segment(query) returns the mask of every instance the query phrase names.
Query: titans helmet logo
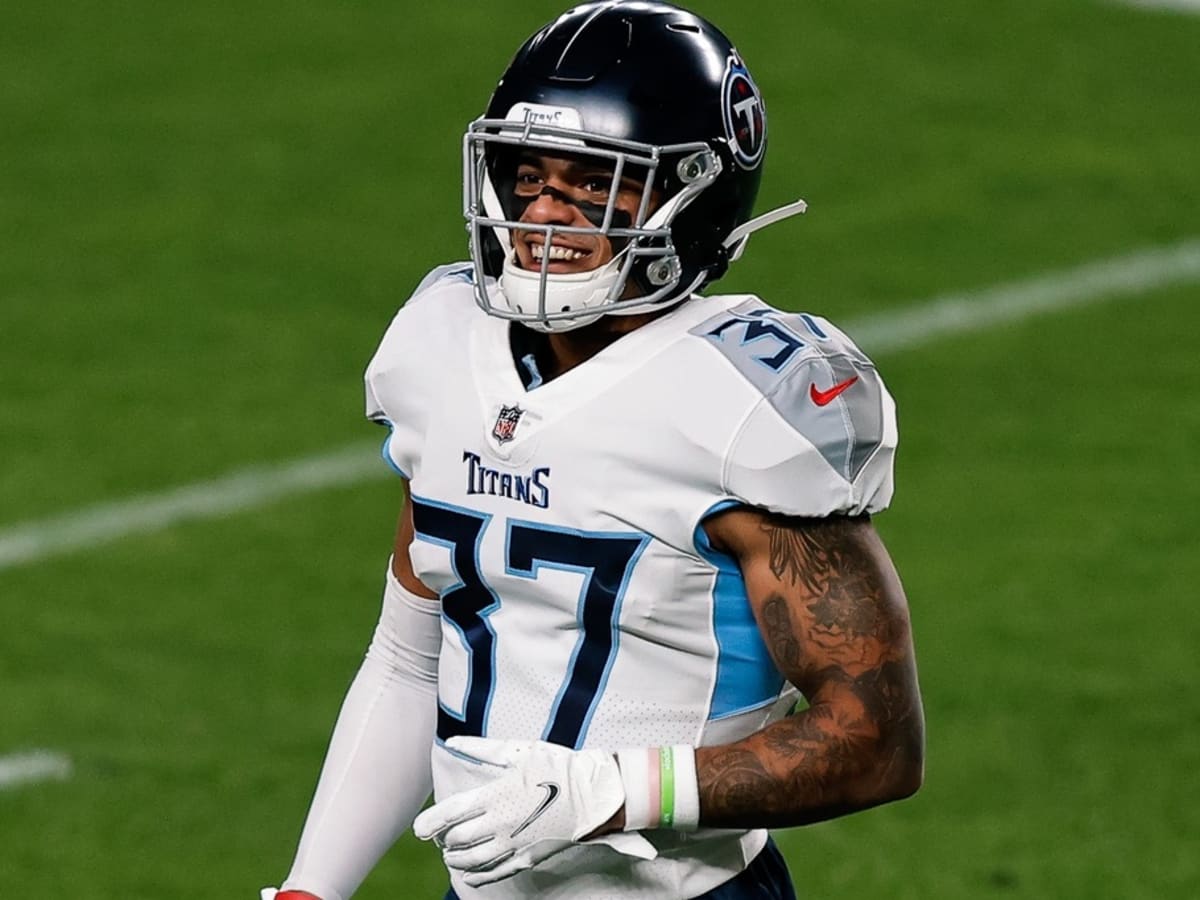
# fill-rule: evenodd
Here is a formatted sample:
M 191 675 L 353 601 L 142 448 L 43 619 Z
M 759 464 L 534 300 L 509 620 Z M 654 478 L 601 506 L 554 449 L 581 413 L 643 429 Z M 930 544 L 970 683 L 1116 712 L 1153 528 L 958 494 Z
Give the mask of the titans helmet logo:
M 744 168 L 753 169 L 761 163 L 766 143 L 766 122 L 765 109 L 760 92 L 752 80 L 746 67 L 737 55 L 731 55 L 727 63 L 722 92 L 722 106 L 726 135 L 737 162 Z

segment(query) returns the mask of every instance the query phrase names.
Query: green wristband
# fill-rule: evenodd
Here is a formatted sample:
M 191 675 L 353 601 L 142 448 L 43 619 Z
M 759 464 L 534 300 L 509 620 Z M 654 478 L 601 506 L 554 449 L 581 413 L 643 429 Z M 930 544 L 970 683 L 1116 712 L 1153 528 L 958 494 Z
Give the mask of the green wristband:
M 674 825 L 675 803 L 675 769 L 673 748 L 669 746 L 659 747 L 660 786 L 661 790 L 660 811 L 660 823 L 662 827 L 670 828 Z

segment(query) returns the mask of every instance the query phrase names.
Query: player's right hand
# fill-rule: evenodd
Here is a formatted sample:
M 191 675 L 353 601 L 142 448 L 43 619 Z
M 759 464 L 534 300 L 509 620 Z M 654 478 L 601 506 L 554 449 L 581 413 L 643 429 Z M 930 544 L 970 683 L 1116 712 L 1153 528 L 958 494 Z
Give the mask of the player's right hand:
M 576 750 L 540 741 L 516 741 L 460 736 L 447 739 L 446 748 L 495 769 L 498 777 L 481 787 L 452 795 L 421 813 L 413 823 L 413 832 L 419 839 L 432 840 L 442 849 L 445 865 L 462 873 L 464 882 L 473 887 L 508 878 L 537 864 L 590 835 L 608 822 L 624 802 L 624 791 L 615 756 L 603 750 Z

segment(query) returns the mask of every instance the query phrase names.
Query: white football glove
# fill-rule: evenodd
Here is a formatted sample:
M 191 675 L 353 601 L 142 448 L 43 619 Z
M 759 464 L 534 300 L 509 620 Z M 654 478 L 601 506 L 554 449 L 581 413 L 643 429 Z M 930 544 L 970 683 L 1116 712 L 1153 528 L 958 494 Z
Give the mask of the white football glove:
M 511 741 L 472 737 L 453 737 L 445 743 L 451 751 L 497 769 L 495 781 L 451 796 L 422 812 L 412 824 L 417 838 L 434 841 L 442 850 L 446 866 L 460 872 L 466 885 L 477 886 L 505 879 L 532 867 L 583 838 L 608 821 L 626 800 L 621 775 L 612 753 L 600 750 L 576 750 L 540 741 Z M 638 835 L 617 833 L 598 839 L 621 852 L 647 859 L 656 855 L 653 847 Z

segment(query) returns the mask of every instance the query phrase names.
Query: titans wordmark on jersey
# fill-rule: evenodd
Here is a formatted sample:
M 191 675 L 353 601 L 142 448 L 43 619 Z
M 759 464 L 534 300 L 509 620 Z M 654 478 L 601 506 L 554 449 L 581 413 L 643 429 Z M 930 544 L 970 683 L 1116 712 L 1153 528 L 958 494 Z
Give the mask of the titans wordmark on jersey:
M 545 740 L 577 748 L 619 748 L 678 743 L 702 745 L 733 741 L 786 714 L 798 697 L 773 666 L 756 627 L 737 567 L 710 547 L 700 526 L 714 511 L 742 503 L 802 517 L 878 511 L 890 501 L 896 432 L 893 403 L 871 363 L 836 327 L 815 316 L 781 313 L 749 295 L 699 298 L 628 334 L 584 364 L 527 391 L 512 360 L 507 322 L 481 313 L 474 302 L 468 266 L 448 266 L 432 272 L 394 320 L 367 371 L 367 414 L 391 428 L 384 455 L 410 481 L 416 538 L 409 551 L 416 574 L 442 598 L 443 644 L 439 668 L 438 744 L 433 751 L 435 793 L 439 798 L 477 784 L 487 774 L 441 745 L 454 734 Z M 455 884 L 464 897 L 579 896 L 581 872 L 594 880 L 586 896 L 604 896 L 604 883 L 620 884 L 621 897 L 695 896 L 739 871 L 765 842 L 765 832 L 702 831 L 686 838 L 667 832 L 650 834 L 659 858 L 639 861 L 601 846 L 575 847 L 527 874 L 479 891 Z

